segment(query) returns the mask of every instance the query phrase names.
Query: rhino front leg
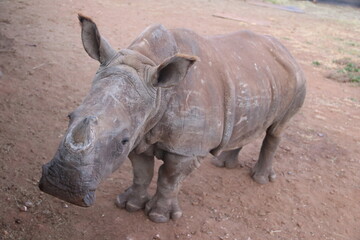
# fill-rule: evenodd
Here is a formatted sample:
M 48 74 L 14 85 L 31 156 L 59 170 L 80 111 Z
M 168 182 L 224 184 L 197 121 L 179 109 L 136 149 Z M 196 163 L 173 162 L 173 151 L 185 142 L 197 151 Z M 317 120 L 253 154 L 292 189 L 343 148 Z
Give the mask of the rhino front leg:
M 116 205 L 121 208 L 125 208 L 130 212 L 139 210 L 144 208 L 146 203 L 150 198 L 147 192 L 147 189 L 150 184 L 153 177 L 154 167 L 154 156 L 140 155 L 133 153 L 129 155 L 129 157 L 132 163 L 133 169 L 133 184 L 121 194 L 117 196 Z
M 182 182 L 185 178 L 189 174 L 200 165 L 199 160 L 195 157 L 187 157 L 176 155 L 177 154 L 166 153 L 164 157 L 164 164 L 159 168 L 159 172 L 157 186 L 157 190 L 155 194 L 151 200 L 146 204 L 145 211 L 151 220 L 155 222 L 167 222 L 170 218 L 174 220 L 178 219 L 182 216 L 182 212 L 178 202 L 178 193 L 180 189 Z
M 273 169 L 272 164 L 273 158 L 280 141 L 281 127 L 274 131 L 272 126 L 267 131 L 261 147 L 259 158 L 256 164 L 251 172 L 252 178 L 257 182 L 261 184 L 265 184 L 271 181 L 275 181 L 276 175 Z

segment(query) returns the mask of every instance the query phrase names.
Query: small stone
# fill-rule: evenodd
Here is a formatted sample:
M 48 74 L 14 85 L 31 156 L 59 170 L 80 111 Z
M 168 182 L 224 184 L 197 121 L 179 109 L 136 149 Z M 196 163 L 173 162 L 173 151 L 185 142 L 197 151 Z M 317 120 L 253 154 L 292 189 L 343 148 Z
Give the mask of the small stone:
M 20 207 L 19 210 L 23 212 L 27 212 L 28 210 L 28 208 L 24 205 Z
M 15 219 L 15 223 L 17 224 L 21 224 L 21 220 L 19 219 Z
M 261 209 L 258 213 L 259 216 L 266 216 L 266 212 L 262 210 Z
M 288 171 L 287 174 L 290 175 L 294 175 L 294 173 L 290 171 Z
M 46 210 L 42 211 L 43 214 L 47 215 L 51 214 L 51 210 L 50 212 L 48 209 L 44 209 Z
M 286 145 L 283 149 L 288 152 L 292 151 L 291 150 L 291 148 L 287 146 Z
M 199 201 L 198 200 L 194 200 L 190 203 L 195 206 L 199 205 Z
M 24 203 L 25 207 L 30 208 L 34 207 L 34 206 L 33 202 L 29 201 L 27 201 Z
M 157 235 L 153 236 L 153 240 L 161 240 L 160 234 L 155 234 Z
M 315 118 L 322 120 L 326 120 L 326 117 L 325 117 L 321 115 L 315 115 Z
M 217 237 L 221 240 L 224 240 L 229 239 L 229 235 L 230 236 L 227 232 L 224 236 L 219 236 Z
M 63 207 L 66 208 L 70 207 L 65 203 L 63 203 Z
M 320 137 L 324 137 L 324 134 L 322 133 L 318 133 L 316 134 Z

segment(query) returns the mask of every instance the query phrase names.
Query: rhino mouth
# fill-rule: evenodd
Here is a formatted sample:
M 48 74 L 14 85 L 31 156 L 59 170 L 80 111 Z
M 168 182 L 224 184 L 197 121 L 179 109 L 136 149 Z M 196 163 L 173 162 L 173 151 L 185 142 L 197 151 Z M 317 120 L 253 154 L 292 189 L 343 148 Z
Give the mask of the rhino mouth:
M 40 190 L 46 193 L 65 201 L 82 207 L 87 207 L 92 206 L 95 202 L 96 198 L 95 191 L 97 189 L 89 189 L 77 192 L 74 191 L 58 183 L 51 178 L 47 173 L 47 169 L 44 165 L 43 169 L 43 173 L 38 185 Z

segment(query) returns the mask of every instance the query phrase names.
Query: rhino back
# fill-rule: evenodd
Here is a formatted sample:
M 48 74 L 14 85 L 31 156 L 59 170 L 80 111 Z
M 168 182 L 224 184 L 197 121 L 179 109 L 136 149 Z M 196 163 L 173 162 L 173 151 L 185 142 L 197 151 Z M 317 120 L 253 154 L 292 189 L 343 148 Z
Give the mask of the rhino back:
M 248 31 L 238 32 L 233 34 L 204 38 L 191 31 L 183 29 L 170 30 L 179 52 L 197 56 L 201 58 L 188 73 L 185 79 L 176 87 L 167 93 L 168 104 L 161 120 L 152 131 L 152 136 L 156 136 L 157 146 L 162 149 L 184 155 L 206 155 L 210 150 L 215 156 L 222 151 L 237 148 L 246 144 L 264 132 L 269 126 L 285 117 L 292 107 L 294 113 L 302 104 L 304 94 L 297 94 L 304 89 L 304 78 L 300 69 L 293 57 L 278 41 L 271 37 L 259 35 Z M 302 99 L 296 100 L 297 96 Z

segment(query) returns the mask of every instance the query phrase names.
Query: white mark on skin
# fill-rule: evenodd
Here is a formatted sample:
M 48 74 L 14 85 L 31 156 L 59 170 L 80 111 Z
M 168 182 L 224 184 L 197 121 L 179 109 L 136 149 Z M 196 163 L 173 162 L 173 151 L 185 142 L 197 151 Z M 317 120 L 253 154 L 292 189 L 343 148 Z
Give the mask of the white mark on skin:
M 210 61 L 208 62 L 209 66 L 212 66 L 212 62 Z
M 193 91 L 189 91 L 186 97 L 186 104 L 188 107 L 188 100 L 192 92 Z
M 245 88 L 246 89 L 248 85 L 248 84 L 241 82 L 239 82 L 239 86 Z
M 145 46 L 145 42 L 143 41 L 142 41 L 138 44 L 139 46 L 140 47 L 144 47 Z
M 151 37 L 156 40 L 158 40 L 162 37 L 164 32 L 166 31 L 163 26 L 159 26 L 161 27 L 157 29 L 151 33 Z
M 114 100 L 115 105 L 120 104 L 120 102 L 112 92 L 108 92 L 102 99 L 102 102 L 105 103 L 108 101 L 106 100 L 110 98 Z
M 258 67 L 256 63 L 254 63 L 254 67 L 256 71 L 259 71 Z
M 197 68 L 197 66 L 194 66 L 193 69 L 196 70 Z
M 147 39 L 144 39 L 139 43 L 139 47 L 144 47 L 145 45 L 149 46 L 149 41 L 148 43 Z
M 241 117 L 237 123 L 235 124 L 238 125 L 244 121 L 247 121 L 248 117 L 247 119 L 247 116 L 243 116 L 245 117 Z
M 202 85 L 206 84 L 205 83 L 205 80 L 203 79 L 200 80 Z

